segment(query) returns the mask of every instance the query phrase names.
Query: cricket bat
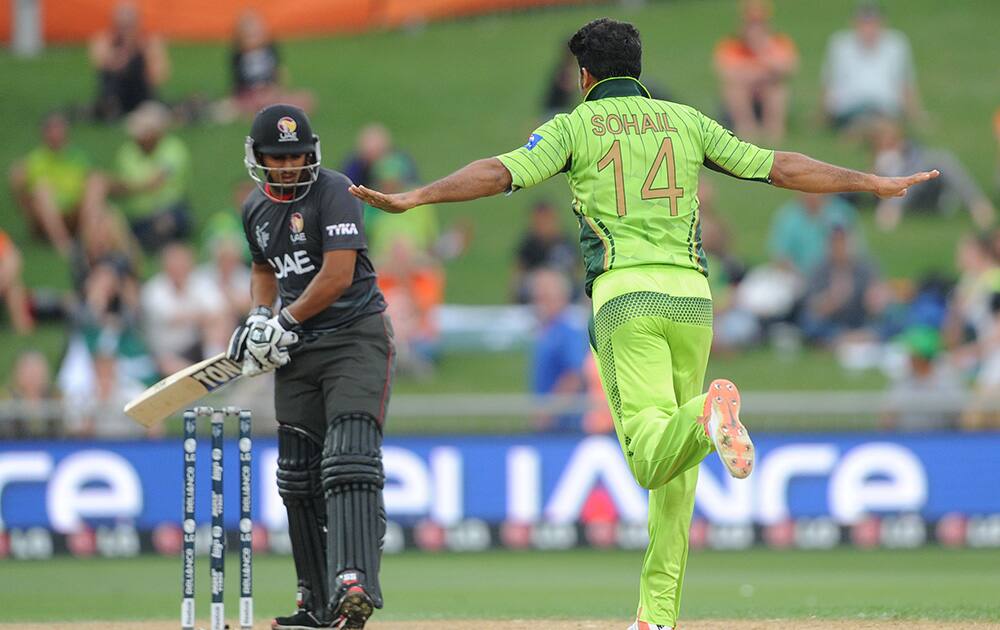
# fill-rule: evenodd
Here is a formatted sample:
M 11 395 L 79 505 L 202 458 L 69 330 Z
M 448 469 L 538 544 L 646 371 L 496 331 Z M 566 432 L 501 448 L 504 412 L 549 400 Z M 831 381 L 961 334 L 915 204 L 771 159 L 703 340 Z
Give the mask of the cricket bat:
M 124 413 L 146 427 L 153 426 L 172 414 L 211 393 L 238 379 L 242 376 L 241 366 L 227 358 L 226 353 L 222 353 L 179 371 L 151 386 L 124 407 Z

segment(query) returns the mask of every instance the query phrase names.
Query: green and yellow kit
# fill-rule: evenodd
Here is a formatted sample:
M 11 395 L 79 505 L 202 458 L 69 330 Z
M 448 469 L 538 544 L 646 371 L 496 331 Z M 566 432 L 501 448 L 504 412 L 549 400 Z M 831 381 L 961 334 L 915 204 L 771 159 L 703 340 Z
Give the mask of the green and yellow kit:
M 586 292 L 592 297 L 594 313 L 593 345 L 621 447 L 637 483 L 649 490 L 649 542 L 640 579 L 639 621 L 674 627 L 678 615 L 699 462 L 714 448 L 697 420 L 704 408 L 703 382 L 712 340 L 712 309 L 706 258 L 702 247 L 697 193 L 699 172 L 703 166 L 741 179 L 768 182 L 775 153 L 739 140 L 716 122 L 689 106 L 653 99 L 637 79 L 616 76 L 596 83 L 573 113 L 558 115 L 534 131 L 526 145 L 497 157 L 511 173 L 514 190 L 535 185 L 559 173 L 565 173 L 573 194 L 573 209 L 580 226 L 580 245 L 587 273 Z

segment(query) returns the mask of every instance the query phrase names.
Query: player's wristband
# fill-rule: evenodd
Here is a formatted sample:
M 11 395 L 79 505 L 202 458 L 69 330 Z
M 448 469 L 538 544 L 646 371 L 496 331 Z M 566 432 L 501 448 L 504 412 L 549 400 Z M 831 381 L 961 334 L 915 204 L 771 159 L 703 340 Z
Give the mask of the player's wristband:
M 300 324 L 290 313 L 287 307 L 281 309 L 277 317 L 277 320 L 284 330 L 289 331 L 293 331 L 299 328 Z
M 266 319 L 270 319 L 274 316 L 272 308 L 264 305 L 260 305 L 251 310 L 247 318 L 255 316 L 262 316 Z

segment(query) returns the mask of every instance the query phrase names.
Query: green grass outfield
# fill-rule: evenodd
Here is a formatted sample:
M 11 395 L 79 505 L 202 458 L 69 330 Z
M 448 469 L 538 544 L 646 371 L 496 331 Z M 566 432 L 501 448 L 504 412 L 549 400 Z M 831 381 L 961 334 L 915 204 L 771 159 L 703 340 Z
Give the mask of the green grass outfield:
M 710 63 L 716 41 L 736 26 L 737 6 L 733 0 L 675 0 L 626 9 L 616 3 L 536 11 L 434 24 L 414 30 L 280 42 L 293 85 L 314 90 L 320 104 L 312 119 L 323 140 L 324 163 L 336 167 L 350 148 L 359 126 L 376 119 L 390 126 L 400 146 L 414 156 L 425 179 L 437 178 L 474 158 L 500 153 L 521 144 L 539 120 L 540 101 L 563 40 L 585 21 L 603 15 L 634 21 L 642 31 L 645 46 L 644 77 L 669 89 L 676 98 L 714 115 L 718 112 L 717 82 Z M 930 121 L 918 134 L 931 145 L 952 148 L 982 186 L 992 183 L 997 150 L 990 129 L 992 112 L 1000 105 L 995 79 L 996 24 L 1000 23 L 1000 4 L 991 0 L 885 0 L 889 23 L 907 33 L 913 45 L 918 78 Z M 572 225 L 566 183 L 558 179 L 516 195 L 439 208 L 443 224 L 468 216 L 477 233 L 470 252 L 448 265 L 447 301 L 463 303 L 495 303 L 505 301 L 510 259 L 532 200 L 544 195 L 566 209 L 567 230 Z M 793 81 L 789 135 L 783 147 L 862 169 L 869 164 L 863 147 L 842 142 L 814 122 L 819 98 L 819 70 L 828 35 L 847 26 L 856 0 L 780 0 L 776 3 L 775 27 L 793 36 L 801 53 L 801 69 Z M 87 102 L 94 92 L 94 79 L 81 46 L 50 47 L 39 59 L 22 60 L 0 50 L 0 118 L 8 122 L 0 148 L 0 170 L 37 143 L 37 122 L 42 113 L 60 106 Z M 951 271 L 955 240 L 970 227 L 967 217 L 909 219 L 892 235 L 874 233 L 866 214 L 867 240 L 885 271 L 892 277 L 914 277 L 928 269 Z M 178 131 L 192 149 L 195 174 L 192 201 L 199 223 L 229 205 L 233 184 L 247 178 L 241 163 L 246 123 L 221 126 L 195 126 Z M 792 195 L 765 185 L 741 183 L 713 173 L 705 175 L 718 187 L 717 207 L 732 226 L 735 251 L 752 262 L 766 259 L 765 240 L 772 212 Z M 216 99 L 227 91 L 228 45 L 174 43 L 170 45 L 173 73 L 163 92 L 172 101 L 194 93 Z M 0 185 L 0 223 L 26 251 L 25 277 L 29 285 L 67 287 L 69 271 L 50 248 L 28 241 L 24 223 L 9 199 L 5 179 Z M 55 361 L 63 346 L 64 330 L 47 326 L 31 339 L 13 339 L 7 330 L 0 331 L 0 380 L 6 380 L 13 355 L 26 347 L 41 347 Z M 120 128 L 82 125 L 74 129 L 75 140 L 106 168 L 125 135 Z M 772 388 L 807 388 L 802 361 L 775 372 L 766 356 L 747 369 Z M 491 375 L 505 392 L 524 389 L 522 374 L 511 370 Z M 714 359 L 725 371 L 726 357 Z
M 830 618 L 975 620 L 1000 621 L 1000 550 L 947 550 L 933 547 L 914 551 L 799 551 L 693 552 L 689 564 L 682 615 L 686 618 Z M 563 618 L 628 620 L 634 613 L 640 557 L 638 552 L 588 551 L 562 552 L 497 552 L 431 555 L 412 551 L 384 559 L 383 583 L 388 606 L 378 617 L 387 620 L 450 618 Z M 63 558 L 40 562 L 0 562 L 0 609 L 4 622 L 167 619 L 179 614 L 180 560 L 149 556 L 126 560 L 83 560 Z M 291 557 L 259 557 L 255 564 L 255 608 L 259 619 L 287 612 L 295 597 Z M 199 611 L 207 612 L 207 558 L 199 560 Z M 237 565 L 233 556 L 228 566 L 229 606 L 235 606 Z

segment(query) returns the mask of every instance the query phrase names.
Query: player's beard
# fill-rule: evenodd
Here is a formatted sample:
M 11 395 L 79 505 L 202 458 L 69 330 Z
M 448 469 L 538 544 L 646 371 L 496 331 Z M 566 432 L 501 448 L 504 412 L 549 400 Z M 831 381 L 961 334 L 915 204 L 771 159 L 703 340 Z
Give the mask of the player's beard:
M 309 177 L 309 165 L 297 167 L 298 172 L 295 180 L 284 183 L 281 177 L 283 173 L 280 172 L 271 174 L 269 178 L 271 187 L 275 194 L 280 197 L 291 196 L 296 196 L 302 185 L 308 181 Z M 293 169 L 283 169 L 287 171 Z

